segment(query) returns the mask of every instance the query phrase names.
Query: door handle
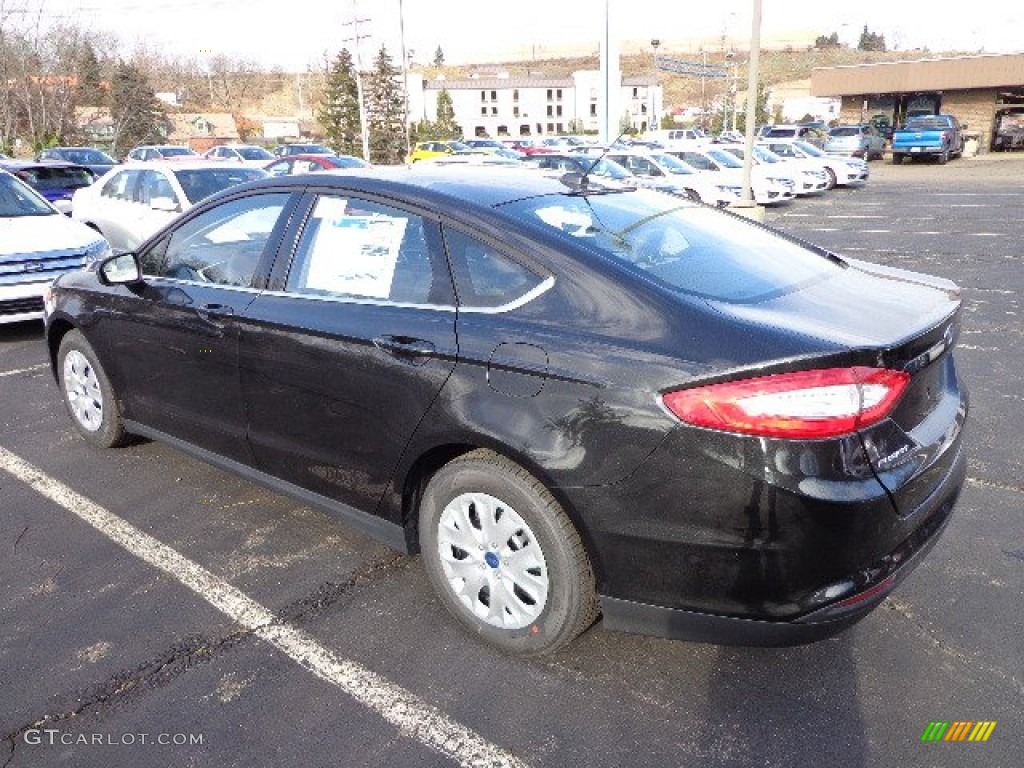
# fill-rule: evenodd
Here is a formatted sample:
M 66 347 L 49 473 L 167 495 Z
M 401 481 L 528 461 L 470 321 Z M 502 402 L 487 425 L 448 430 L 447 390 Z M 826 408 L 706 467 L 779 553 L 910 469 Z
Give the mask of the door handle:
M 431 342 L 420 338 L 401 336 L 384 335 L 373 339 L 374 346 L 389 354 L 398 357 L 405 357 L 420 358 L 434 355 L 436 351 L 435 345 Z
M 212 320 L 234 315 L 234 310 L 231 305 L 216 303 L 210 303 L 199 306 L 196 310 L 197 314 L 204 320 Z

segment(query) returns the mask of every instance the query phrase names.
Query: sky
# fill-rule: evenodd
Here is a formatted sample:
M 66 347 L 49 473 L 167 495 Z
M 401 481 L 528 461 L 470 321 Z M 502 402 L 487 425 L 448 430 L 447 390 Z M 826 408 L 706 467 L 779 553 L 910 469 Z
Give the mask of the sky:
M 403 39 L 414 64 L 429 64 L 440 45 L 448 64 L 484 63 L 513 58 L 527 59 L 597 51 L 607 4 L 624 50 L 651 50 L 650 39 L 661 40 L 661 53 L 672 50 L 747 49 L 750 37 L 753 0 L 416 0 L 27 0 L 0 0 L 0 16 L 12 10 L 24 19 L 27 12 L 40 11 L 44 20 L 72 19 L 81 26 L 114 33 L 128 51 L 139 42 L 197 60 L 218 53 L 296 72 L 320 67 L 325 57 L 346 46 L 352 52 L 358 28 L 361 57 L 368 63 L 383 44 L 399 63 Z M 805 44 L 819 34 L 837 33 L 842 42 L 855 47 L 864 26 L 885 36 L 889 48 L 998 53 L 1024 51 L 1024 4 L 1017 0 L 980 0 L 954 5 L 936 0 L 924 7 L 954 9 L 953 14 L 924 14 L 921 3 L 905 0 L 762 0 L 761 36 L 768 45 Z

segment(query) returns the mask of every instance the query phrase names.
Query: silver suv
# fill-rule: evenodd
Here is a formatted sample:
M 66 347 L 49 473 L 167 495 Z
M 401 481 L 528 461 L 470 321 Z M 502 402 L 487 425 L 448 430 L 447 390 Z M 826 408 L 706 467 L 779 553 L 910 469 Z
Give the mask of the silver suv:
M 883 158 L 885 139 L 874 125 L 868 124 L 839 125 L 829 130 L 829 135 L 823 148 L 826 153 L 830 155 L 862 158 L 866 160 L 879 159 Z

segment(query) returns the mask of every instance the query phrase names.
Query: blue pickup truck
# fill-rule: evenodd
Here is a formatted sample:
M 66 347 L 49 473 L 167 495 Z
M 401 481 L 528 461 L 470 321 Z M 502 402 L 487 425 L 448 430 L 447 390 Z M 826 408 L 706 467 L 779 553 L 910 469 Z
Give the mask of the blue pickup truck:
M 963 128 L 955 116 L 944 114 L 916 116 L 908 119 L 904 127 L 893 133 L 891 148 L 893 164 L 900 164 L 904 159 L 925 156 L 936 157 L 939 164 L 945 164 L 952 157 L 962 157 L 964 143 Z

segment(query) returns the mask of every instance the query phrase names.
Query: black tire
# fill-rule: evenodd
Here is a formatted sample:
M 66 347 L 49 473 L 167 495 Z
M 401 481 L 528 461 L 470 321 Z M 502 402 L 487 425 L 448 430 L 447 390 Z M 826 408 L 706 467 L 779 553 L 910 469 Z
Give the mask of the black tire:
M 828 178 L 826 190 L 834 189 L 837 183 L 837 178 L 835 172 L 830 168 L 826 166 L 824 169 Z
M 117 447 L 128 442 L 130 437 L 125 431 L 121 413 L 121 406 L 92 347 L 78 329 L 67 332 L 61 341 L 57 356 L 57 373 L 60 390 L 73 424 L 80 435 L 93 445 L 105 448 Z
M 950 154 L 948 148 L 942 151 L 939 155 L 937 159 L 938 164 L 943 165 L 947 164 L 950 158 Z
M 893 153 L 892 158 L 892 165 L 900 165 L 905 157 L 901 154 Z
M 418 522 L 422 557 L 428 577 L 446 608 L 471 632 L 507 652 L 523 656 L 547 654 L 564 647 L 594 622 L 599 613 L 593 570 L 577 530 L 549 491 L 523 468 L 489 450 L 476 450 L 456 459 L 440 469 L 428 482 L 421 502 Z M 488 527 L 495 541 L 486 541 Z M 456 546 L 455 539 L 470 549 Z

